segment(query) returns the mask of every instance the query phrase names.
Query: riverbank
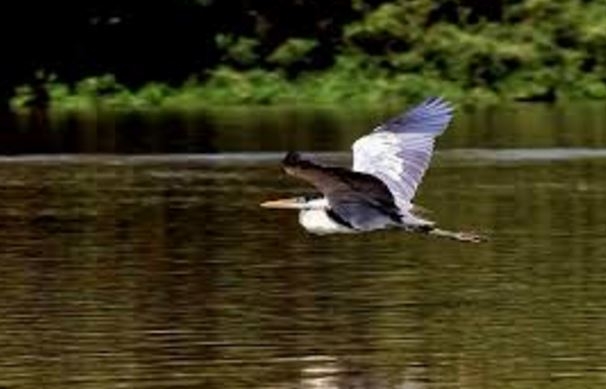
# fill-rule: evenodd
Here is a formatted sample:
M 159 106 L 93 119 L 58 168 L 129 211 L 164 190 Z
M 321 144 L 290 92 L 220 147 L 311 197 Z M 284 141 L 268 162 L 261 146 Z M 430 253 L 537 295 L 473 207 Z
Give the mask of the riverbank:
M 489 106 L 520 102 L 562 102 L 596 100 L 606 100 L 606 84 L 599 82 L 589 83 L 583 79 L 561 85 L 545 84 L 498 84 L 493 88 L 477 86 L 471 87 L 460 83 L 422 74 L 404 73 L 395 75 L 379 68 L 371 69 L 353 66 L 345 61 L 329 70 L 303 73 L 294 78 L 289 78 L 279 71 L 255 70 L 239 71 L 226 67 L 219 68 L 211 72 L 204 80 L 194 77 L 177 86 L 156 82 L 150 82 L 137 89 L 127 87 L 110 75 L 88 78 L 69 86 L 55 78 L 50 78 L 45 84 L 49 106 L 58 110 L 83 110 L 102 107 L 124 109 L 174 108 L 183 109 L 253 106 L 316 106 L 323 107 L 338 106 L 357 107 L 374 106 L 391 107 L 412 103 L 431 95 L 439 95 L 461 106 Z M 21 86 L 9 105 L 17 111 L 27 108 L 36 96 L 32 87 Z
M 151 82 L 137 89 L 127 88 L 112 76 L 104 76 L 85 79 L 72 86 L 55 80 L 46 83 L 50 107 L 61 110 L 76 110 L 103 107 L 133 109 L 162 108 L 199 108 L 253 106 L 290 106 L 294 105 L 315 106 L 339 106 L 348 105 L 357 106 L 393 104 L 398 105 L 419 99 L 427 95 L 436 94 L 457 102 L 477 102 L 488 103 L 497 101 L 499 97 L 486 91 L 465 91 L 454 84 L 405 73 L 392 79 L 384 75 L 340 73 L 333 71 L 302 75 L 296 79 L 289 79 L 280 73 L 261 70 L 241 72 L 226 68 L 215 70 L 204 82 L 193 77 L 181 85 L 173 86 L 165 83 Z M 27 108 L 35 96 L 31 87 L 23 86 L 18 89 L 16 95 L 11 101 L 11 107 L 16 110 Z

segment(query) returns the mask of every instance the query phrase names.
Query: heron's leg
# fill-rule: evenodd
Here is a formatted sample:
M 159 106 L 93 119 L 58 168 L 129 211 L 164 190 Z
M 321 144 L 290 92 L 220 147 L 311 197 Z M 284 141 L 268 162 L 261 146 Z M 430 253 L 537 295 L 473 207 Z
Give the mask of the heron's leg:
M 450 231 L 438 228 L 435 228 L 424 231 L 429 234 L 448 238 L 460 241 L 477 243 L 483 240 L 480 235 L 470 232 L 464 232 Z

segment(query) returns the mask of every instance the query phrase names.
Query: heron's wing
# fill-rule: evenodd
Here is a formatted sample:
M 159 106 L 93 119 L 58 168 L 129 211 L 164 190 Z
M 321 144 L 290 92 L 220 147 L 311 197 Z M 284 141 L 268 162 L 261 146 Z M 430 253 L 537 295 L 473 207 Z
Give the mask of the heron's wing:
M 353 154 L 353 170 L 370 174 L 382 180 L 392 192 L 396 202 L 401 209 L 408 209 L 420 183 L 429 165 L 434 150 L 435 138 L 444 132 L 452 118 L 452 108 L 447 102 L 440 98 L 429 98 L 411 109 L 377 127 L 369 134 L 357 140 L 352 146 Z
M 336 213 L 339 217 L 355 228 L 362 229 L 369 229 L 376 227 L 378 223 L 385 223 L 386 217 L 392 221 L 399 221 L 399 210 L 396 205 L 392 194 L 388 187 L 379 179 L 372 175 L 361 172 L 356 172 L 342 167 L 322 166 L 311 161 L 303 159 L 296 153 L 290 152 L 283 160 L 283 168 L 287 174 L 305 181 L 312 185 L 327 198 L 332 212 Z

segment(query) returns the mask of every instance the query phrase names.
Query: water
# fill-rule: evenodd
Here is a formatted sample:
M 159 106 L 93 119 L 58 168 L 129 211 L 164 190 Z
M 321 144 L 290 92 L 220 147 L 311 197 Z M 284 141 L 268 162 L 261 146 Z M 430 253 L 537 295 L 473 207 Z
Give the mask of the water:
M 445 228 L 478 230 L 490 236 L 488 243 L 473 245 L 393 232 L 377 232 L 362 236 L 312 237 L 301 230 L 293 212 L 262 209 L 257 204 L 267 199 L 309 192 L 307 185 L 282 175 L 278 163 L 284 151 L 295 147 L 330 163 L 350 164 L 349 145 L 383 114 L 340 115 L 329 112 L 266 112 L 257 116 L 189 114 L 66 116 L 6 119 L 1 130 L 0 187 L 0 388 L 382 388 L 415 389 L 446 388 L 597 388 L 606 385 L 606 207 L 606 116 L 600 107 L 556 109 L 539 107 L 462 114 L 444 137 L 417 198 Z

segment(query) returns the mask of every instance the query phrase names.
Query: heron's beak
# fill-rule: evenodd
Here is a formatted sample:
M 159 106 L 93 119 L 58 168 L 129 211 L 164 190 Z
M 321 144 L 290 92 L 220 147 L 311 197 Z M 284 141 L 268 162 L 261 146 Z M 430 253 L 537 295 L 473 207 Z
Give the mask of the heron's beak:
M 300 209 L 301 205 L 300 201 L 296 198 L 288 198 L 284 199 L 280 199 L 276 200 L 266 201 L 260 204 L 260 206 L 265 208 L 282 209 Z

